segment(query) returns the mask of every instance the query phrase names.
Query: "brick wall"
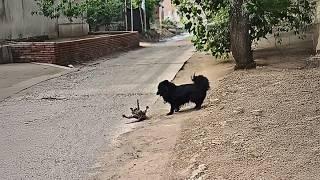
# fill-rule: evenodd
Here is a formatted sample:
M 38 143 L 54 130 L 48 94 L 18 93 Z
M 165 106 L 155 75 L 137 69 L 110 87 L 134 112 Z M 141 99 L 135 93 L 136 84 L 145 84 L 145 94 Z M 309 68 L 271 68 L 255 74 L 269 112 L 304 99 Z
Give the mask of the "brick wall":
M 51 42 L 20 42 L 22 43 L 11 44 L 13 60 L 17 63 L 28 62 L 34 62 L 51 63 L 55 63 L 56 61 L 55 47 L 55 43 Z
M 51 63 L 63 65 L 68 65 L 66 64 L 82 61 L 86 61 L 103 56 L 108 55 L 115 52 L 123 50 L 128 50 L 139 46 L 139 34 L 136 32 L 128 32 L 123 34 L 111 35 L 99 35 L 95 37 L 88 38 L 76 40 L 57 42 L 26 42 L 14 44 L 11 45 L 12 47 L 13 58 L 15 62 L 36 62 Z

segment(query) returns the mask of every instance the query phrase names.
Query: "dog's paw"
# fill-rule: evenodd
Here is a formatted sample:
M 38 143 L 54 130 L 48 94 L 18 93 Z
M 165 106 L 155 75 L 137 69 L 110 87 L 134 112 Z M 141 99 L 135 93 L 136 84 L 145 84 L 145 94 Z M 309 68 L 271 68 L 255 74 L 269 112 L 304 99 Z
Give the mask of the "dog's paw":
M 198 110 L 202 109 L 201 108 L 201 106 L 197 106 L 193 109 Z
M 173 114 L 173 113 L 174 112 L 170 112 L 165 115 L 169 116 Z

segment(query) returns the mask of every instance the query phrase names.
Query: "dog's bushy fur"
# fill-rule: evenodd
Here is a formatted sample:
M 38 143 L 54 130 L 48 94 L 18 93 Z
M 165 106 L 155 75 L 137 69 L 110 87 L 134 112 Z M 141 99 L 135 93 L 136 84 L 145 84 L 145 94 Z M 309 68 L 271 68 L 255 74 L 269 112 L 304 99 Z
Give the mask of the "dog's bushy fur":
M 195 74 L 192 78 L 193 84 L 186 84 L 180 85 L 178 86 L 173 83 L 168 81 L 169 80 L 165 80 L 159 83 L 157 95 L 159 95 L 164 98 L 162 99 L 166 102 L 170 103 L 171 106 L 170 111 L 167 115 L 170 115 L 174 113 L 174 111 L 178 112 L 179 111 L 181 106 L 187 103 L 192 102 L 196 104 L 195 109 L 201 109 L 201 106 L 206 96 L 206 92 L 210 87 L 208 79 L 205 76 L 201 75 L 195 76 Z

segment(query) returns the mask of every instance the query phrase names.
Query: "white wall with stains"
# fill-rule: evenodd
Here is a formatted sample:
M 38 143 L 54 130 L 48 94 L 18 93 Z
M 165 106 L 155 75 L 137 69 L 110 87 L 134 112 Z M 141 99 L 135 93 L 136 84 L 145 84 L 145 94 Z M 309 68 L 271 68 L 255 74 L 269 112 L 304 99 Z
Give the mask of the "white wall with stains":
M 316 48 L 316 52 L 319 53 L 320 49 L 320 35 L 319 37 L 320 31 L 320 0 L 316 0 L 316 18 L 315 23 L 316 25 L 315 40 L 316 45 L 317 43 Z
M 57 25 L 56 20 L 52 20 L 44 17 L 35 15 L 31 15 L 32 11 L 36 10 L 36 5 L 34 0 L 0 0 L 0 39 L 13 39 L 30 37 L 37 36 L 46 35 L 53 36 L 57 36 Z
M 0 0 L 0 40 L 7 39 L 16 39 L 47 35 L 52 38 L 56 37 L 60 35 L 59 37 L 66 37 L 79 36 L 88 34 L 89 28 L 88 24 L 84 23 L 84 21 L 80 19 L 76 19 L 71 24 L 66 18 L 52 19 L 43 17 L 43 16 L 34 15 L 30 14 L 37 9 L 36 4 L 34 0 Z

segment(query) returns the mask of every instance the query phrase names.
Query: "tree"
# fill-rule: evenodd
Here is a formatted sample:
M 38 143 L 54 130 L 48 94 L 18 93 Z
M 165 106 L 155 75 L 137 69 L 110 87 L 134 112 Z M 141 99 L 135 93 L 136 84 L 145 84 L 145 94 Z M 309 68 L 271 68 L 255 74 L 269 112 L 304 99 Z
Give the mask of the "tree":
M 253 59 L 253 53 L 251 48 L 252 40 L 249 33 L 250 27 L 249 14 L 242 8 L 243 6 L 244 0 L 233 0 L 232 4 L 231 4 L 230 27 L 230 37 L 231 51 L 235 60 L 236 60 L 236 64 L 235 69 L 245 69 L 254 68 L 257 66 L 256 65 Z
M 254 68 L 255 64 L 251 47 L 253 41 L 259 40 L 261 38 L 266 38 L 266 35 L 272 33 L 276 36 L 279 36 L 279 33 L 285 31 L 293 31 L 298 35 L 306 30 L 308 26 L 312 23 L 314 12 L 314 5 L 307 0 L 174 0 L 186 29 L 194 35 L 192 41 L 198 50 L 211 51 L 211 53 L 217 57 L 227 57 L 231 51 L 236 63 L 235 69 L 241 69 Z
M 85 18 L 90 27 L 90 29 L 97 30 L 99 26 L 105 25 L 110 25 L 110 24 L 113 20 L 117 20 L 121 18 L 122 9 L 122 4 L 120 0 L 86 0 L 86 1 L 83 5 L 84 12 L 86 12 L 85 14 Z
M 40 15 L 53 19 L 57 19 L 63 16 L 67 17 L 70 22 L 72 22 L 74 17 L 75 18 L 76 18 L 82 15 L 82 11 L 81 4 L 79 3 L 75 0 L 62 0 L 58 1 L 52 0 L 34 0 L 39 8 L 37 10 L 32 12 L 32 15 L 37 14 L 35 15 Z
M 57 19 L 63 16 L 67 17 L 71 23 L 74 18 L 82 18 L 86 20 L 90 27 L 90 29 L 97 30 L 99 26 L 104 25 L 109 25 L 113 20 L 117 20 L 121 17 L 122 13 L 122 9 L 121 8 L 122 4 L 121 0 L 87 0 L 83 1 L 71 0 L 61 0 L 57 1 L 53 0 L 35 0 L 39 9 L 31 13 L 33 14 L 42 15 L 49 18 L 53 19 Z
M 149 21 L 147 23 L 147 28 L 150 28 L 150 24 L 153 20 L 154 22 L 154 14 L 156 13 L 154 13 L 156 9 L 159 5 L 162 0 L 145 0 L 146 2 L 145 7 L 146 5 L 146 14 L 147 18 Z M 134 8 L 138 8 L 141 7 L 142 1 L 143 0 L 133 0 L 133 6 Z

